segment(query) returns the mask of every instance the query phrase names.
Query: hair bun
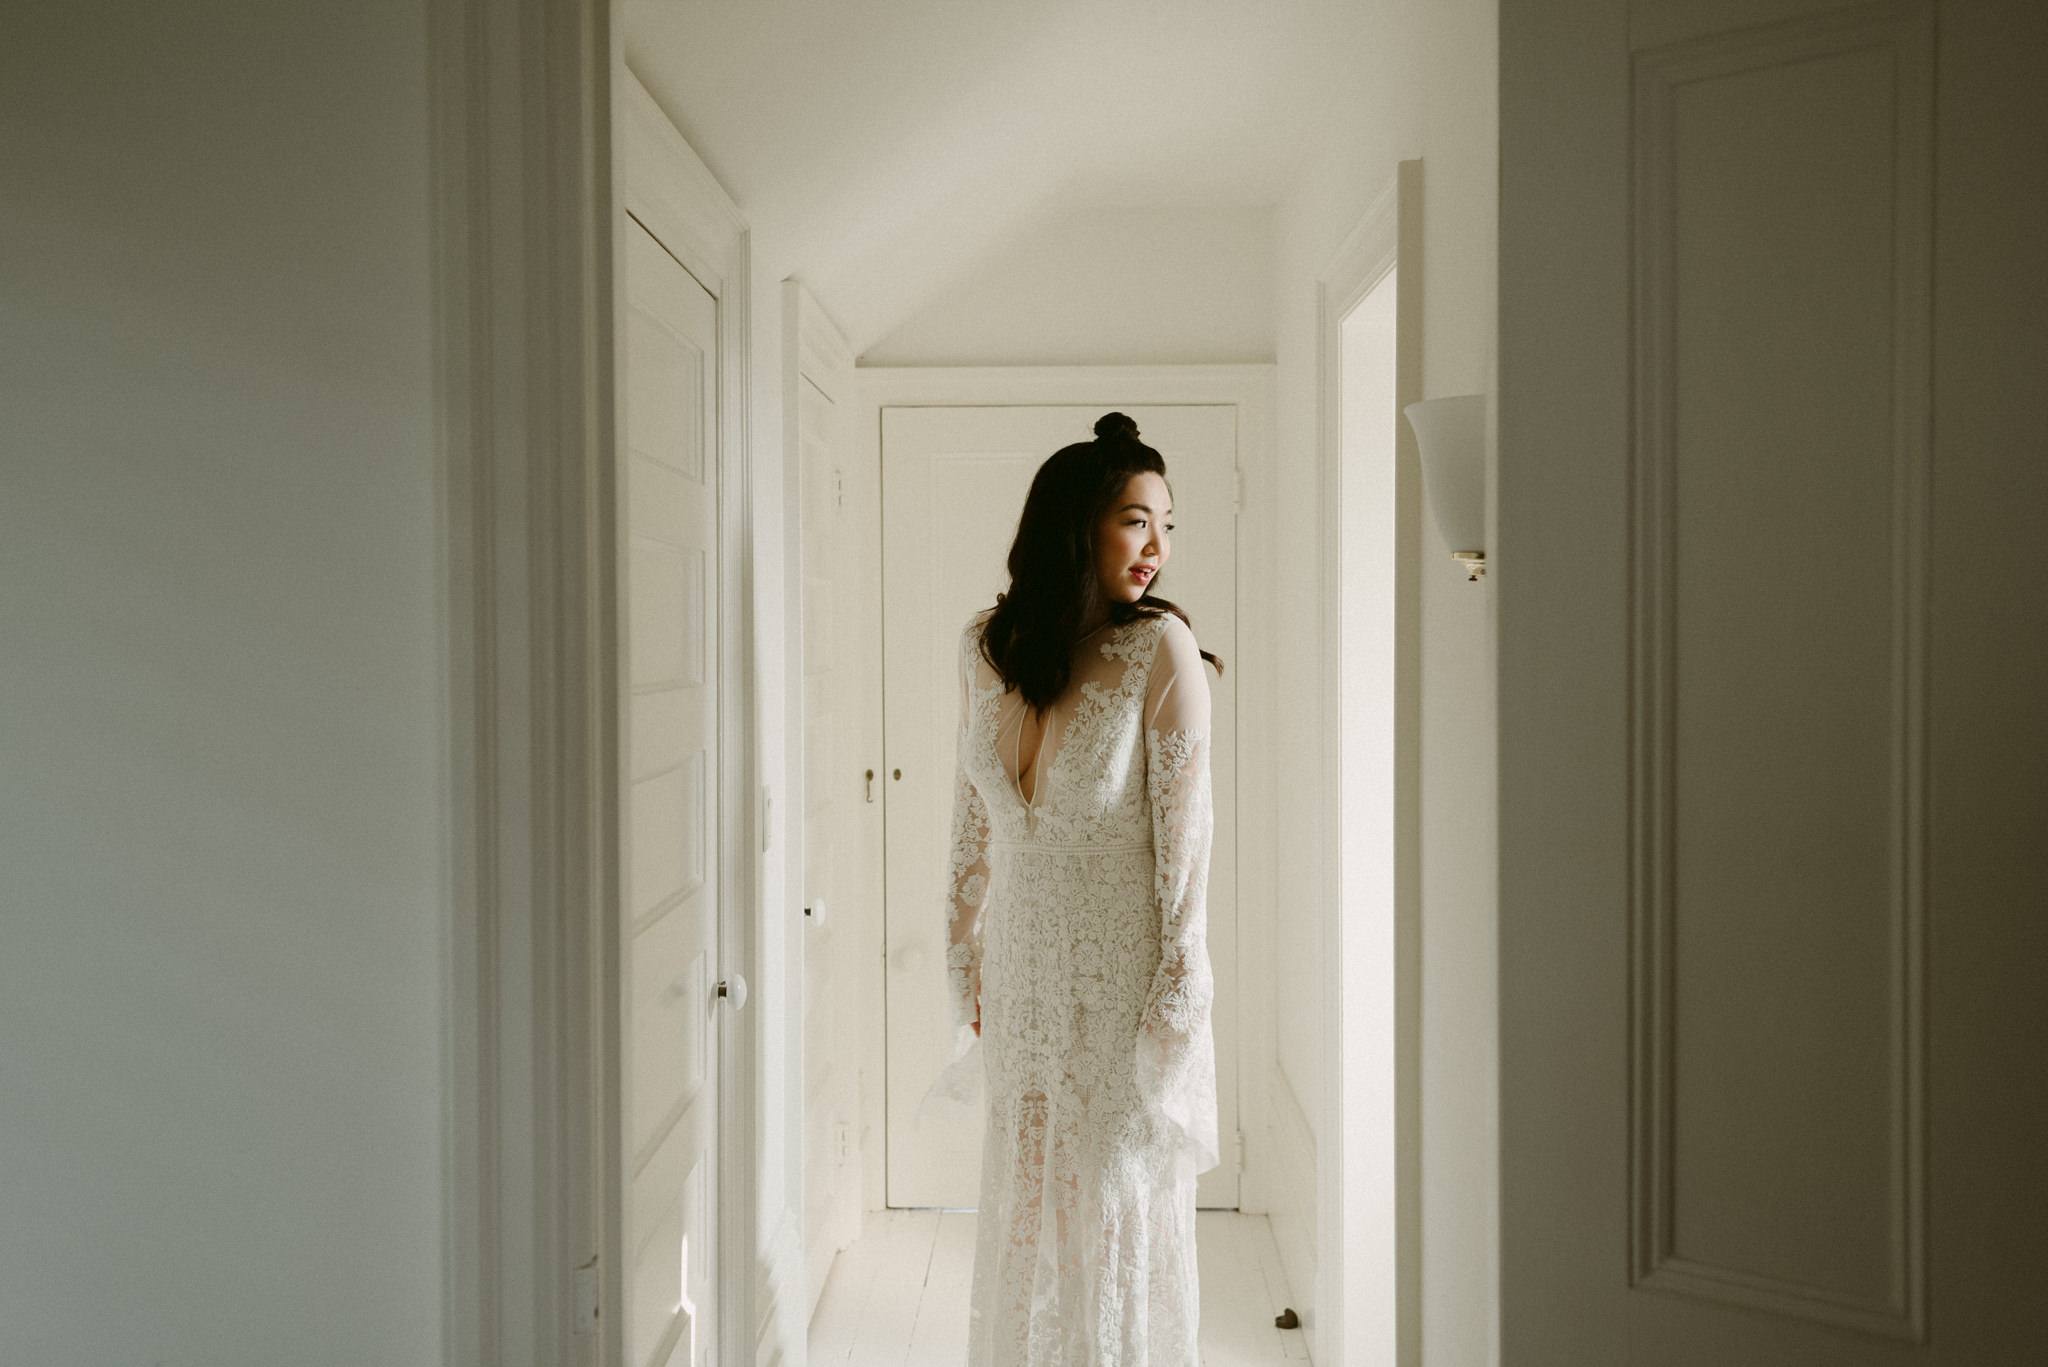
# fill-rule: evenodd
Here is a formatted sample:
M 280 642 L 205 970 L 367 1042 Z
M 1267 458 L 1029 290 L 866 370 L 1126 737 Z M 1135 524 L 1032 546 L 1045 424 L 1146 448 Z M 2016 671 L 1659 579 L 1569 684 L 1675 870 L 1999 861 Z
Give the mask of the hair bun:
M 1104 415 L 1094 423 L 1093 430 L 1097 439 L 1101 441 L 1120 440 L 1137 440 L 1139 436 L 1138 426 L 1132 418 L 1120 412 L 1111 412 Z

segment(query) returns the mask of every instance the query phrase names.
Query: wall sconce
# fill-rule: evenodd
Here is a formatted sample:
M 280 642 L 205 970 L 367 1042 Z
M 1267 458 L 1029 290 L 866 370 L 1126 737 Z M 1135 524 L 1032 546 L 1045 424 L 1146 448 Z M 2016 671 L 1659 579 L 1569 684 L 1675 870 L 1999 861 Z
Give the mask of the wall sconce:
M 1440 533 L 1452 550 L 1453 558 L 1469 571 L 1467 581 L 1475 581 L 1485 573 L 1484 533 L 1485 437 L 1486 398 L 1482 393 L 1427 400 L 1408 405 L 1404 411 L 1416 435 L 1427 497 Z

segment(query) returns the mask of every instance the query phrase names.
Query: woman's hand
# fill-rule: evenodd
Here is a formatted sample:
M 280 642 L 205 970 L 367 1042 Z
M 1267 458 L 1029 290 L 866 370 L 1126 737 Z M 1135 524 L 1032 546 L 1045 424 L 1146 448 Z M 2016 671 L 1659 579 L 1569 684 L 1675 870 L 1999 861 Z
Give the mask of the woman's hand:
M 976 1037 L 979 1038 L 981 1034 L 981 1004 L 979 988 L 977 984 L 975 1001 L 976 1007 L 976 1018 L 972 1023 L 972 1028 Z

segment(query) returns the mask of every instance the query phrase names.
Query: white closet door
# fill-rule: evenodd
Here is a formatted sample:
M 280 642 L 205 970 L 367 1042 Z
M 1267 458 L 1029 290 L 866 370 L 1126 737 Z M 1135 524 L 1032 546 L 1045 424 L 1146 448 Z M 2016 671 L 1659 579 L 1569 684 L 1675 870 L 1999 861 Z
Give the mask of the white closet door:
M 1031 478 L 1042 461 L 1062 446 L 1087 439 L 1104 406 L 891 407 L 883 410 L 883 566 L 886 794 L 887 1202 L 892 1207 L 972 1207 L 977 1203 L 982 1115 L 918 1106 L 949 1058 L 950 1028 L 944 985 L 944 893 L 958 709 L 956 654 L 960 627 L 1007 585 L 1005 562 Z M 1228 405 L 1124 407 L 1167 463 L 1177 529 L 1161 592 L 1189 612 L 1200 641 L 1232 664 L 1235 643 L 1237 409 Z M 1204 1207 L 1235 1208 L 1239 1180 L 1229 1140 L 1237 1129 L 1236 816 L 1235 673 L 1213 679 L 1216 830 L 1209 888 L 1209 948 L 1216 979 L 1215 1027 L 1224 1164 L 1201 1178 L 1197 1198 Z
M 622 703 L 621 915 L 622 1091 L 627 1266 L 623 1323 L 626 1367 L 705 1367 L 715 1346 L 716 1125 L 717 793 L 718 572 L 716 379 L 717 307 L 713 298 L 636 220 L 627 225 L 620 372 L 625 393 L 621 462 L 620 631 L 626 696 Z

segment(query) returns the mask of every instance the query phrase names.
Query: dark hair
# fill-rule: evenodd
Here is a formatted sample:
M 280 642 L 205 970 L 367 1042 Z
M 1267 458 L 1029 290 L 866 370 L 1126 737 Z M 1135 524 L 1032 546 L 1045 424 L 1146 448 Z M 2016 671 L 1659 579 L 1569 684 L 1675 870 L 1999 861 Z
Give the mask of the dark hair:
M 1136 422 L 1114 411 L 1094 423 L 1095 440 L 1060 448 L 1040 466 L 1030 487 L 1007 563 L 1011 583 L 984 624 L 980 649 L 1003 682 L 1041 712 L 1065 692 L 1082 626 L 1107 608 L 1110 621 L 1120 624 L 1171 613 L 1188 623 L 1188 615 L 1172 602 L 1152 596 L 1151 584 L 1137 602 L 1106 601 L 1096 573 L 1096 529 L 1132 477 L 1147 472 L 1165 476 L 1165 463 L 1158 451 L 1140 441 Z M 1221 672 L 1222 661 L 1206 650 L 1201 655 Z

